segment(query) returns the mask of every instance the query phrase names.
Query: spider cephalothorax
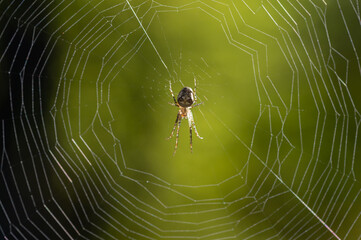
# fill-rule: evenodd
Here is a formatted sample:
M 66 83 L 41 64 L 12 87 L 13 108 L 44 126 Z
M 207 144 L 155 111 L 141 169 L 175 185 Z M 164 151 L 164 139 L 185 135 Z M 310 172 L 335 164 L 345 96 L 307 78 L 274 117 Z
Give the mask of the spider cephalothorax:
M 197 106 L 202 103 L 195 104 L 197 100 L 196 91 L 196 79 L 195 81 L 195 89 L 193 93 L 193 91 L 190 87 L 186 87 L 182 88 L 177 97 L 177 101 L 175 98 L 171 87 L 171 81 L 170 83 L 170 87 L 169 89 L 173 98 L 175 106 L 179 107 L 178 113 L 177 116 L 173 129 L 169 138 L 168 139 L 172 138 L 176 127 L 177 127 L 176 142 L 174 153 L 175 154 L 178 145 L 179 131 L 181 120 L 184 118 L 188 119 L 188 121 L 190 132 L 190 147 L 192 152 L 192 127 L 193 127 L 196 134 L 200 139 L 204 138 L 200 137 L 197 131 L 193 117 L 191 109 Z

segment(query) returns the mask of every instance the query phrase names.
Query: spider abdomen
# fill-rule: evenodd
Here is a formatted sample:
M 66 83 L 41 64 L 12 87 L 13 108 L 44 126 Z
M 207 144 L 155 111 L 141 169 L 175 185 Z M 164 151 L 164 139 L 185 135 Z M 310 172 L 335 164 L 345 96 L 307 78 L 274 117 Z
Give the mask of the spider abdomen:
M 194 95 L 193 90 L 189 87 L 184 87 L 179 93 L 177 97 L 177 101 L 180 106 L 183 107 L 191 107 L 194 102 Z

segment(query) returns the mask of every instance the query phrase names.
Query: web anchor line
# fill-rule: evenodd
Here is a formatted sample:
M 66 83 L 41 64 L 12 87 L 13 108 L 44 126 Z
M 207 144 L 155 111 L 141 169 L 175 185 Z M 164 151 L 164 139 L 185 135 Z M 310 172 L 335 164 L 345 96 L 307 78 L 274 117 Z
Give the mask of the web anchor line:
M 267 167 L 278 180 L 297 198 L 309 211 L 310 213 L 314 215 L 327 230 L 335 237 L 339 240 L 341 240 L 341 239 L 326 223 L 302 200 L 295 192 L 284 183 L 280 177 L 276 174 L 261 161 L 263 165 Z
M 227 128 L 227 130 L 237 138 L 256 158 L 273 176 L 277 178 L 283 186 L 287 188 L 290 193 L 300 201 L 312 215 L 317 218 L 324 227 L 335 237 L 339 240 L 341 240 L 341 239 L 327 224 L 327 223 L 322 220 L 301 198 L 277 175 L 266 163 L 262 161 L 254 151 L 230 129 L 226 126 L 224 122 L 222 121 L 211 111 L 211 112 L 215 118 L 222 123 L 223 126 Z
M 130 8 L 137 20 L 139 24 L 143 30 L 151 44 L 157 54 L 163 65 L 166 69 L 168 73 L 169 74 L 170 74 L 169 70 L 167 66 L 160 55 L 154 44 L 148 34 L 141 22 L 134 10 L 129 1 L 130 0 L 126 0 L 126 1 Z

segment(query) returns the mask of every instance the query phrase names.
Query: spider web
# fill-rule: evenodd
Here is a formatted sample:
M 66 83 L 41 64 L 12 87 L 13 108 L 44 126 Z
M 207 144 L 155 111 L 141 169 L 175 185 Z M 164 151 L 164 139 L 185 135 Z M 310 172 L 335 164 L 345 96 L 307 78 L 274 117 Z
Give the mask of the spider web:
M 360 2 L 352 0 L 274 1 L 128 1 L 4 1 L 0 2 L 1 123 L 0 233 L 4 239 L 361 239 L 360 134 L 361 77 L 360 50 Z M 193 138 L 193 154 L 189 148 L 189 133 L 183 121 L 180 133 L 178 150 L 173 157 L 174 140 L 167 141 L 178 110 L 167 103 L 172 101 L 168 88 L 171 80 L 175 94 L 184 86 L 194 87 L 194 77 L 197 81 L 198 100 L 204 103 L 192 111 L 202 140 Z

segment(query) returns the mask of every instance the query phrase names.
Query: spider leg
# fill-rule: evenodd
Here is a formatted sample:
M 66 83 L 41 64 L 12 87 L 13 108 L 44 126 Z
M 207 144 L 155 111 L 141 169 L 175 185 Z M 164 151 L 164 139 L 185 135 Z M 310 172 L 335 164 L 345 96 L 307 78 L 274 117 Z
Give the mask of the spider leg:
M 188 117 L 188 121 L 190 133 L 190 144 L 191 154 L 192 152 L 192 115 L 189 115 Z
M 192 123 L 197 137 L 201 139 L 202 139 L 204 138 L 200 136 L 196 128 L 195 122 L 192 120 Z
M 170 102 L 168 102 L 168 104 L 174 106 L 178 107 L 178 105 Z
M 192 125 L 194 129 L 197 137 L 201 139 L 202 139 L 204 138 L 200 136 L 196 128 L 196 127 L 193 117 L 191 110 L 190 109 L 188 114 L 189 122 L 190 120 L 192 124 L 191 127 Z
M 201 102 L 201 103 L 196 104 L 191 107 L 194 108 L 204 103 L 205 102 Z
M 175 98 L 174 94 L 172 90 L 171 81 L 169 81 L 169 89 L 171 93 L 172 97 L 174 101 L 174 105 L 177 106 L 179 106 Z M 173 105 L 172 103 L 171 105 Z
M 174 156 L 176 152 L 178 146 L 179 132 L 181 121 L 182 118 L 180 116 L 179 118 L 177 130 L 176 139 L 175 147 L 173 155 Z
M 198 102 L 197 101 L 196 89 L 197 87 L 196 83 L 196 79 L 194 76 L 194 87 L 195 85 L 194 90 L 194 99 L 195 99 L 194 103 Z
M 170 137 L 168 137 L 168 140 L 172 138 L 176 127 L 178 122 L 179 120 L 180 122 L 180 114 L 178 113 L 176 118 L 174 126 L 171 133 Z

